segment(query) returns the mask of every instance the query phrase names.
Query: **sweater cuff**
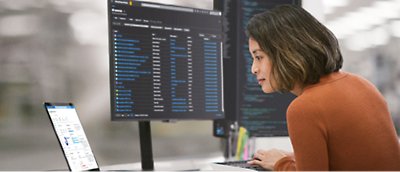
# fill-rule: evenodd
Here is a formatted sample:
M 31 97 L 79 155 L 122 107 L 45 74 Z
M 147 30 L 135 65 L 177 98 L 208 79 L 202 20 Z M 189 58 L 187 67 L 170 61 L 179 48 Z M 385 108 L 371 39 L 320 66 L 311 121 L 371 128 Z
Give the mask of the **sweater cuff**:
M 277 161 L 274 166 L 274 171 L 295 171 L 296 169 L 295 164 L 295 160 L 293 156 L 288 156 L 284 157 Z

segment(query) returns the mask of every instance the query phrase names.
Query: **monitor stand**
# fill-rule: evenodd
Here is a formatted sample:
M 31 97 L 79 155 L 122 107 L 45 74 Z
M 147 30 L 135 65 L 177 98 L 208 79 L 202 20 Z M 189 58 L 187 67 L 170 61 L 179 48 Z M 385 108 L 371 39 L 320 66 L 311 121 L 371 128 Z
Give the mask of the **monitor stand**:
M 225 138 L 224 139 L 226 140 L 225 153 L 224 152 L 225 160 L 228 161 L 234 161 L 234 158 L 236 150 L 234 147 L 233 143 L 237 140 L 238 130 L 238 124 L 237 122 L 233 122 L 229 124 L 228 129 L 229 127 L 228 136 Z
M 150 121 L 139 121 L 139 128 L 140 142 L 140 146 L 141 162 L 142 170 L 146 171 L 150 171 L 154 170 L 154 165 L 152 149 L 151 132 Z

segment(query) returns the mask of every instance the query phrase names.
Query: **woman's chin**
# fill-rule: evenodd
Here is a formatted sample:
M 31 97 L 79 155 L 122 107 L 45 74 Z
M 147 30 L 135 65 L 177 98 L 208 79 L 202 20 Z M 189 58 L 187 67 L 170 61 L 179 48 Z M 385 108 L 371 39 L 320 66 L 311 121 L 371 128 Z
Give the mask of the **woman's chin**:
M 266 88 L 262 87 L 262 90 L 263 92 L 269 94 L 267 93 L 271 93 L 276 92 L 271 88 Z

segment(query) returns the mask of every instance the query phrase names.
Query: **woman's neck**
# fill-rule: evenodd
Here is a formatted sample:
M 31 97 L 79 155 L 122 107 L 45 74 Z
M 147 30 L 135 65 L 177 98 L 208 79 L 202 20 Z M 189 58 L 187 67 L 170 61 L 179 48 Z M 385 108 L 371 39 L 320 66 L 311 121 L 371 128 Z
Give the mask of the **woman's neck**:
M 297 96 L 301 95 L 303 92 L 303 87 L 300 86 L 300 84 L 295 84 L 294 88 L 292 89 L 294 90 L 289 91 L 292 93 Z

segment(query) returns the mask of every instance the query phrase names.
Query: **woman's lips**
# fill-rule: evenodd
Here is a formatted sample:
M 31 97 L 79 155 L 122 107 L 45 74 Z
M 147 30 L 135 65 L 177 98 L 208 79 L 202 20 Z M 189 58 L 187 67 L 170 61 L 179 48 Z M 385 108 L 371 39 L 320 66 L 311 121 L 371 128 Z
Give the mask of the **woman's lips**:
M 261 85 L 264 80 L 265 82 L 265 79 L 258 79 L 258 84 Z

